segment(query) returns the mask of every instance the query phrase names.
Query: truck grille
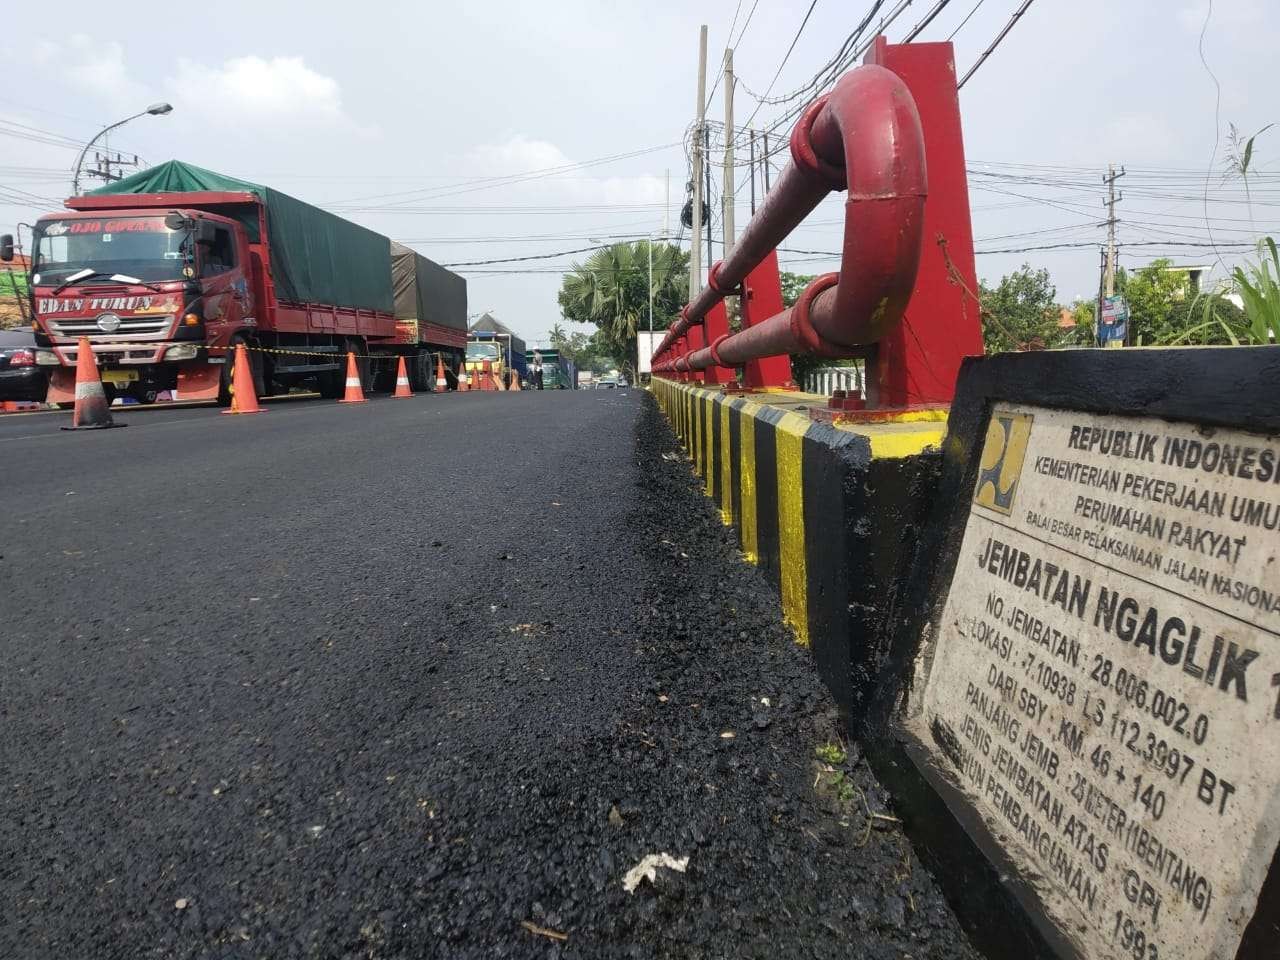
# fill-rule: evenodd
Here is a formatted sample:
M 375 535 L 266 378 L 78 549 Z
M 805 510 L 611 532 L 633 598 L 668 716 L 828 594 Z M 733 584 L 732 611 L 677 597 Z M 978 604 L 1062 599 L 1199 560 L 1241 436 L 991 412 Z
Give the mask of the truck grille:
M 143 316 L 121 317 L 119 328 L 109 335 L 99 328 L 95 319 L 78 318 L 73 320 L 49 321 L 50 332 L 57 337 L 77 337 L 82 336 L 136 338 L 140 336 L 161 337 L 167 330 L 172 321 L 172 316 L 168 314 Z

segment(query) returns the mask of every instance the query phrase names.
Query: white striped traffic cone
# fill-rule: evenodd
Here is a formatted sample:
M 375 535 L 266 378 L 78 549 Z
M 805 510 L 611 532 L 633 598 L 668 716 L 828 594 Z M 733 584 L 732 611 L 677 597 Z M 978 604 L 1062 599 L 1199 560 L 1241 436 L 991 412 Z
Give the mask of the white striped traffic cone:
M 392 398 L 412 398 L 413 394 L 409 382 L 406 369 L 405 359 L 402 355 L 399 359 L 395 389 Z
M 344 397 L 337 402 L 342 403 L 361 403 L 366 401 L 358 372 L 355 356 L 353 352 L 347 352 L 348 359 Z
M 60 428 L 66 430 L 98 429 L 127 426 L 114 423 L 105 394 L 89 339 L 81 336 L 78 342 L 77 367 L 73 416 L 71 425 Z

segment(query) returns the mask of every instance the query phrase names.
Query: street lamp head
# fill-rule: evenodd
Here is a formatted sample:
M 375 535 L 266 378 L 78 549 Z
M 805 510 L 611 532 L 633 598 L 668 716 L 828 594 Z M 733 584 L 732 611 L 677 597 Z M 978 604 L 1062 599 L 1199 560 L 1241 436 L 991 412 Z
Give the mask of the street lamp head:
M 166 102 L 161 102 L 151 105 L 146 109 L 146 113 L 150 115 L 164 115 L 170 113 L 173 109 L 172 105 Z

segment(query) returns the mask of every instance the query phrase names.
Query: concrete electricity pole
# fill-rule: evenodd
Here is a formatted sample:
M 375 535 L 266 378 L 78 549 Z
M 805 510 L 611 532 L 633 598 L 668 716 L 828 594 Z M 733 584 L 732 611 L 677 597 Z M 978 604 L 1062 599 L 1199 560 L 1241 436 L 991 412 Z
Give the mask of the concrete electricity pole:
M 1113 296 L 1116 270 L 1116 256 L 1115 229 L 1118 221 L 1115 216 L 1115 204 L 1123 199 L 1123 194 L 1116 195 L 1115 184 L 1116 180 L 1125 175 L 1124 167 L 1117 173 L 1113 165 L 1109 165 L 1109 174 L 1103 177 L 1103 181 L 1108 187 L 1108 198 L 1104 203 L 1108 209 L 1108 219 L 1104 222 L 1108 229 L 1105 271 L 1104 275 L 1105 293 L 1107 297 Z
M 697 120 L 693 135 L 693 169 L 692 236 L 689 285 L 689 297 L 691 302 L 701 288 L 701 241 L 703 194 L 703 136 L 705 116 L 705 90 L 707 43 L 707 25 L 701 25 L 700 32 L 697 95 Z
M 724 121 L 725 127 L 725 147 L 722 195 L 723 255 L 726 259 L 732 250 L 735 242 L 734 207 L 734 147 L 735 133 L 733 111 L 734 85 L 733 62 L 733 49 L 725 49 L 723 73 L 725 90 Z

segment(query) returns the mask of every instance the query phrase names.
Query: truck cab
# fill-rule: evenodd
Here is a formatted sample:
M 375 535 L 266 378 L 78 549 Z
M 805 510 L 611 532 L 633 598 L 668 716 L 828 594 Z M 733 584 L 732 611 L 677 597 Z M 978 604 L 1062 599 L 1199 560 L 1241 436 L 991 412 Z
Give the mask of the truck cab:
M 159 391 L 186 388 L 184 399 L 211 399 L 228 375 L 227 350 L 234 333 L 255 324 L 253 259 L 243 226 L 235 220 L 201 210 L 124 209 L 67 211 L 38 219 L 33 232 L 30 285 L 38 364 L 50 367 L 49 403 L 73 403 L 80 337 L 88 337 L 109 396 L 122 395 L 150 403 Z

